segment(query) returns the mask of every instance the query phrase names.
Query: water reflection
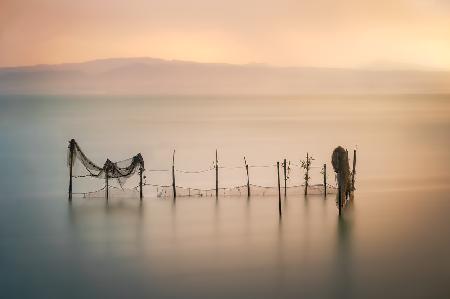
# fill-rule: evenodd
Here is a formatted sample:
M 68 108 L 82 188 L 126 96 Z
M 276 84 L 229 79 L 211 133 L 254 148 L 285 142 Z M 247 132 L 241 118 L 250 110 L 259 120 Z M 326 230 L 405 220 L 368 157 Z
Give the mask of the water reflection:
M 352 262 L 352 231 L 353 227 L 352 214 L 352 208 L 349 204 L 346 208 L 343 214 L 337 217 L 337 229 L 336 262 L 336 266 L 335 270 L 337 271 L 336 280 L 336 292 L 338 298 L 345 298 L 352 297 L 352 283 L 354 279 L 353 277 Z
M 80 253 L 88 256 L 100 254 L 129 254 L 138 255 L 145 245 L 145 231 L 146 207 L 144 202 L 137 201 L 110 199 L 108 201 L 101 199 L 90 200 L 68 203 L 68 209 L 69 213 L 68 217 L 69 231 L 73 239 L 72 242 L 80 248 Z
M 397 284 L 405 285 L 419 274 L 424 287 L 415 283 L 415 289 L 432 293 L 448 276 L 444 265 L 449 246 L 439 238 L 432 238 L 429 227 L 439 218 L 439 228 L 448 227 L 448 219 L 439 207 L 448 202 L 443 200 L 440 204 L 424 203 L 423 198 L 408 202 L 408 206 L 421 206 L 421 215 L 427 220 L 414 230 L 409 229 L 416 221 L 412 213 L 404 213 L 406 205 L 395 205 L 392 197 L 387 200 L 357 196 L 339 218 L 334 200 L 326 200 L 321 196 L 310 195 L 306 201 L 304 197 L 288 197 L 283 208 L 283 218 L 278 215 L 278 197 L 228 198 L 198 198 L 171 200 L 146 199 L 141 203 L 137 200 L 95 200 L 75 199 L 71 205 L 64 199 L 42 201 L 30 211 L 18 203 L 13 213 L 1 215 L 2 253 L 13 258 L 3 260 L 3 273 L 10 272 L 10 277 L 18 277 L 13 271 L 19 270 L 29 280 L 58 278 L 62 283 L 52 291 L 61 296 L 68 289 L 81 296 L 74 288 L 85 290 L 85 294 L 116 298 L 126 289 L 126 294 L 135 297 L 232 298 L 365 298 L 369 291 L 378 291 L 380 281 L 391 294 L 405 289 L 396 288 Z M 417 261 L 426 260 L 434 267 L 432 272 L 417 273 L 412 271 L 411 260 Z M 38 283 L 28 287 L 31 293 L 42 292 L 45 286 Z M 425 280 L 434 273 L 439 273 L 439 279 Z M 48 269 L 45 273 L 35 272 L 35 267 Z M 36 248 L 32 256 L 23 248 Z M 408 248 L 401 247 L 402 243 L 411 244 Z M 397 267 L 386 272 L 392 264 Z M 433 252 L 437 258 L 430 256 L 428 252 Z M 7 224 L 19 220 L 17 225 Z M 390 247 L 385 244 L 397 244 Z

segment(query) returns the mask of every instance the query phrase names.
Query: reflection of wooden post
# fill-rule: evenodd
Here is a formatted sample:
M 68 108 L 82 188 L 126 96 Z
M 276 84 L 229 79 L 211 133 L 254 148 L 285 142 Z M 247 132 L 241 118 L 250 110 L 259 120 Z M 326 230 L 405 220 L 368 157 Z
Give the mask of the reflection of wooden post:
M 245 155 L 244 157 L 244 161 L 246 170 L 247 178 L 247 196 L 250 197 L 250 190 L 249 175 L 249 167 L 246 161 Z
M 143 179 L 143 170 L 142 165 L 139 170 L 140 182 L 139 181 L 140 193 L 140 199 L 142 202 L 143 194 L 143 183 L 142 185 Z
M 216 194 L 216 198 L 218 198 L 218 163 L 217 148 L 216 150 L 216 154 L 215 158 L 216 158 L 215 162 L 216 178 L 216 188 L 215 192 Z
M 281 217 L 281 192 L 280 179 L 279 162 L 277 162 L 277 169 L 278 185 L 278 189 L 279 201 L 278 203 L 279 213 Z
M 355 175 L 356 169 L 355 171 L 356 163 L 356 148 L 353 153 L 354 154 L 353 157 L 353 161 L 352 178 L 352 191 L 356 190 L 355 189 Z
M 69 160 L 70 166 L 69 164 L 70 171 L 69 169 L 70 174 L 69 189 L 69 201 L 72 201 L 72 188 L 73 170 L 73 159 L 75 147 L 75 140 L 73 139 L 71 139 L 69 145 Z
M 174 159 L 175 153 L 175 149 L 173 152 L 173 156 L 172 173 L 172 179 L 173 195 L 174 199 L 176 199 L 176 187 L 175 174 Z
M 327 194 L 327 185 L 326 174 L 327 176 L 326 171 L 326 164 L 324 164 L 323 169 L 323 176 L 324 184 L 323 182 L 324 186 L 324 195 L 326 198 Z
M 307 195 L 308 184 L 309 176 L 309 153 L 307 153 L 306 160 L 306 168 L 305 183 L 305 187 L 304 194 Z
M 287 173 L 286 171 L 287 167 L 286 160 L 285 158 L 283 162 L 284 172 L 284 197 L 286 197 L 287 193 Z

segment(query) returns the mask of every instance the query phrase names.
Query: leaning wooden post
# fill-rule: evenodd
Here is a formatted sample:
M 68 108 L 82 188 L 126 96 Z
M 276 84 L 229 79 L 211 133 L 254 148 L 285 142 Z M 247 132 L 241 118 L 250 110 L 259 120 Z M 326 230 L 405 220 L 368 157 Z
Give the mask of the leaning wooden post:
M 174 159 L 175 153 L 175 149 L 173 152 L 173 156 L 172 173 L 172 180 L 173 196 L 175 200 L 176 198 L 176 187 L 175 174 Z
M 327 195 L 327 181 L 326 164 L 324 164 L 323 167 L 323 178 L 324 184 L 323 182 L 324 186 L 324 194 L 325 198 Z
M 356 149 L 354 149 L 353 156 L 353 161 L 352 178 L 352 191 L 356 190 L 355 189 L 355 177 L 356 169 L 355 171 L 356 163 Z
M 69 171 L 70 175 L 69 188 L 69 201 L 72 201 L 72 188 L 73 170 L 73 159 L 75 147 L 75 140 L 73 139 L 71 139 L 69 143 L 69 161 L 70 165 L 69 166 L 70 170 Z
M 249 167 L 246 161 L 245 155 L 244 157 L 244 161 L 246 170 L 247 178 L 247 194 L 249 198 L 250 196 L 250 190 L 249 175 Z
M 307 153 L 306 160 L 306 169 L 305 182 L 305 186 L 304 195 L 307 195 L 308 184 L 309 176 L 309 153 Z
M 215 164 L 216 180 L 216 190 L 215 188 L 216 200 L 218 197 L 218 159 L 217 148 L 216 150 L 215 160 Z
M 281 217 L 281 192 L 280 179 L 279 162 L 277 162 L 277 169 L 278 185 L 278 191 L 279 203 L 278 201 L 279 214 Z
M 284 197 L 286 197 L 287 193 L 287 165 L 286 160 L 285 158 L 283 162 L 284 174 Z

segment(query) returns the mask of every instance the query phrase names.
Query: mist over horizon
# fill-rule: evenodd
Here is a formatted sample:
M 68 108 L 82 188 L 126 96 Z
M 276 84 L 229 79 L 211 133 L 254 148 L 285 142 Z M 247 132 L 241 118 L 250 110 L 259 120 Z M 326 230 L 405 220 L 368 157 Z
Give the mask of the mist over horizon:
M 141 57 L 142 58 L 122 58 L 102 59 L 78 63 L 0 68 L 0 94 L 122 94 L 179 95 L 206 94 L 229 95 L 237 94 L 262 95 L 342 94 L 433 94 L 450 92 L 450 72 L 383 68 L 361 69 L 307 67 L 278 67 L 265 64 L 247 64 L 203 63 L 188 61 L 158 59 Z
M 270 67 L 281 68 L 309 68 L 334 69 L 372 70 L 373 71 L 387 70 L 392 71 L 436 71 L 445 72 L 450 71 L 450 68 L 429 66 L 418 64 L 387 60 L 375 60 L 369 63 L 358 66 L 327 66 L 303 64 L 298 65 L 294 64 L 290 65 L 283 65 L 268 63 L 264 61 L 250 61 L 241 63 L 221 61 L 198 61 L 185 59 L 171 58 L 164 58 L 148 56 L 134 56 L 124 57 L 119 56 L 115 57 L 100 57 L 82 60 L 64 61 L 49 63 L 38 63 L 24 64 L 0 66 L 0 70 L 41 67 L 51 67 L 93 63 L 106 61 L 110 62 L 115 61 L 148 61 L 171 62 L 190 63 L 224 65 L 250 65 Z

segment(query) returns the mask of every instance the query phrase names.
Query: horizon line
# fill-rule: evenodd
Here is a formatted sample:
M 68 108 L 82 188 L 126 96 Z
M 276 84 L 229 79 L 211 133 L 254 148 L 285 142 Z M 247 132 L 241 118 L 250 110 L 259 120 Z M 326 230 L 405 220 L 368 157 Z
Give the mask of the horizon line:
M 281 69 L 297 68 L 329 69 L 377 71 L 414 71 L 437 72 L 450 72 L 450 69 L 427 66 L 408 64 L 404 64 L 404 67 L 394 66 L 375 66 L 377 65 L 363 67 L 363 66 L 358 67 L 352 66 L 345 67 L 343 66 L 322 66 L 300 65 L 293 65 L 289 66 L 285 65 L 276 65 L 263 62 L 232 63 L 230 62 L 205 62 L 170 58 L 170 59 L 147 56 L 119 56 L 117 57 L 113 57 L 95 58 L 86 60 L 67 62 L 45 63 L 14 65 L 0 65 L 0 70 L 5 69 L 31 68 L 34 67 L 58 66 L 71 65 L 84 64 L 98 61 L 119 60 L 129 60 L 146 59 L 164 62 L 174 62 L 198 64 L 222 65 L 235 66 L 262 66 L 270 68 L 283 68 Z M 400 61 L 398 64 L 403 65 Z

